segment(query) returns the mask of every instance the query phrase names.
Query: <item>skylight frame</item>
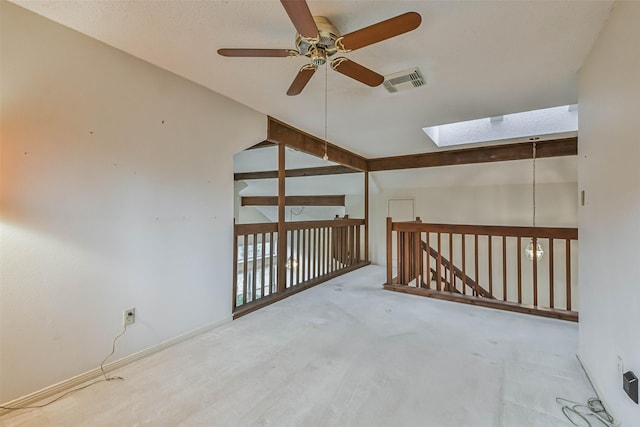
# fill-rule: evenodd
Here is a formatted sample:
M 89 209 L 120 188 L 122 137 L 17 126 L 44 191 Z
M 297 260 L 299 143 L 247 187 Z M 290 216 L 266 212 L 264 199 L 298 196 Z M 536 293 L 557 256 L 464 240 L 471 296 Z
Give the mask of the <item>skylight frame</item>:
M 576 132 L 578 128 L 578 108 L 577 104 L 561 106 L 491 117 L 427 127 L 422 129 L 439 148 L 495 141 L 509 140 L 521 138 L 537 138 L 570 132 Z

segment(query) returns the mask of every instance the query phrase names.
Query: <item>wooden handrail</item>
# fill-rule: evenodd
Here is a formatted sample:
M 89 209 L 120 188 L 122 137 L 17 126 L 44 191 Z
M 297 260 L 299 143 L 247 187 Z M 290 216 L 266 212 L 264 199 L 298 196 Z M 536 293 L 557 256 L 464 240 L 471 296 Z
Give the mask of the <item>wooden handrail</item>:
M 234 293 L 234 318 L 304 289 L 370 263 L 360 258 L 363 253 L 361 247 L 361 229 L 366 221 L 362 219 L 351 219 L 345 216 L 329 220 L 276 223 L 234 224 Z
M 475 235 L 488 235 L 514 237 L 543 238 L 567 239 L 578 240 L 578 228 L 540 227 L 504 226 L 480 225 L 440 224 L 413 222 L 393 222 L 393 226 L 392 231 L 411 232 L 434 232 L 460 234 Z
M 296 230 L 312 228 L 333 227 L 340 227 L 364 225 L 364 219 L 336 219 L 332 220 L 306 221 L 285 222 L 285 230 Z M 278 223 L 273 223 L 261 223 L 239 224 L 235 224 L 234 228 L 236 235 L 253 234 L 265 232 L 277 232 Z
M 578 229 L 557 227 L 535 227 L 423 223 L 419 220 L 406 222 L 394 222 L 387 217 L 387 276 L 386 289 L 469 303 L 514 311 L 577 321 L 578 313 L 572 310 L 572 270 L 576 261 L 572 247 L 578 238 Z M 535 257 L 529 262 L 524 250 L 531 243 L 535 249 L 537 242 L 546 247 L 544 257 L 541 261 Z M 559 280 L 563 280 L 564 296 L 560 293 L 557 285 Z M 454 243 L 456 248 L 459 258 L 454 260 Z M 397 264 L 392 262 L 397 247 Z M 489 288 L 481 287 L 479 282 L 488 283 Z M 393 269 L 398 269 L 394 279 Z M 560 262 L 560 268 L 553 267 Z M 448 259 L 443 256 L 448 251 Z

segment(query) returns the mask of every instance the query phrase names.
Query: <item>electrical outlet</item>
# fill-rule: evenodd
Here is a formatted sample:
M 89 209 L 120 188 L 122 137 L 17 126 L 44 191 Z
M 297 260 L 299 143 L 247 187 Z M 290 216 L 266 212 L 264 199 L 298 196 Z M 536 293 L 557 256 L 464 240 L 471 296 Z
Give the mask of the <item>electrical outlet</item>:
M 123 311 L 123 326 L 127 326 L 132 324 L 135 323 L 135 308 L 131 308 Z

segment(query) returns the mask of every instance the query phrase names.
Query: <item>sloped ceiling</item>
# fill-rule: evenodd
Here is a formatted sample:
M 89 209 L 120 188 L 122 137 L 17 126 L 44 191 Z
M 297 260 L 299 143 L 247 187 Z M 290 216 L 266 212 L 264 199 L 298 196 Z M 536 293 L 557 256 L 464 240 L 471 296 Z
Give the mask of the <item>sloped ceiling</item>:
M 371 88 L 330 70 L 326 74 L 320 69 L 300 96 L 290 97 L 284 94 L 306 58 L 230 58 L 218 56 L 216 50 L 225 47 L 294 48 L 295 30 L 279 1 L 207 0 L 176 1 L 94 0 L 12 0 L 19 5 L 174 73 L 322 138 L 325 131 L 325 89 L 328 110 L 327 139 L 368 158 L 434 151 L 438 149 L 422 131 L 422 127 L 568 104 L 577 103 L 577 73 L 607 17 L 614 1 L 308 1 L 312 14 L 327 17 L 344 34 L 408 11 L 419 12 L 424 20 L 417 30 L 347 54 L 349 58 L 385 75 L 417 65 L 427 80 L 425 87 L 391 95 L 382 87 Z M 556 166 L 569 168 L 553 174 L 564 176 L 575 171 L 575 162 L 565 161 Z M 392 178 L 393 174 L 378 174 L 383 186 L 394 186 Z M 437 168 L 440 174 L 458 173 L 456 168 Z M 442 182 L 458 178 L 442 176 Z M 436 173 L 413 171 L 414 175 Z

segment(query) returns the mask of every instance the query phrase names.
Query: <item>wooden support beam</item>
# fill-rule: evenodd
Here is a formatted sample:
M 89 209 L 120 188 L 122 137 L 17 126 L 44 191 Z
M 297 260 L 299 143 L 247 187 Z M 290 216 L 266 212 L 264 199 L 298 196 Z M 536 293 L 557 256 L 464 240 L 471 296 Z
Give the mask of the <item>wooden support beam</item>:
M 368 159 L 368 171 L 379 171 L 405 169 L 494 162 L 532 159 L 532 142 L 517 143 L 493 146 L 480 147 L 432 152 L 420 154 Z M 577 137 L 542 141 L 536 141 L 536 157 L 539 158 L 577 155 Z
M 360 173 L 361 171 L 353 169 L 349 167 L 340 165 L 332 166 L 306 168 L 292 169 L 284 171 L 287 178 L 298 177 L 320 176 L 331 175 L 356 173 Z M 278 177 L 278 170 L 273 171 L 264 171 L 252 172 L 234 173 L 234 181 L 260 179 L 273 179 Z
M 278 211 L 278 223 L 277 270 L 277 292 L 282 293 L 286 288 L 286 269 L 285 265 L 287 257 L 287 233 L 285 227 L 285 196 L 286 192 L 285 181 L 285 145 L 278 145 L 278 191 L 277 201 Z
M 319 196 L 286 196 L 284 199 L 284 206 L 345 206 L 345 195 L 321 195 Z M 241 198 L 241 206 L 278 206 L 279 198 L 278 196 L 245 196 Z
M 325 141 L 309 134 L 305 133 L 271 117 L 268 117 L 268 121 L 267 140 L 275 143 L 282 144 L 318 157 L 323 158 L 325 151 Z M 328 160 L 362 171 L 367 170 L 367 159 L 354 153 L 330 143 L 326 144 Z
M 364 175 L 364 260 L 369 262 L 369 172 L 365 170 Z M 360 244 L 360 242 L 357 243 Z

